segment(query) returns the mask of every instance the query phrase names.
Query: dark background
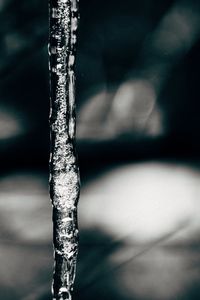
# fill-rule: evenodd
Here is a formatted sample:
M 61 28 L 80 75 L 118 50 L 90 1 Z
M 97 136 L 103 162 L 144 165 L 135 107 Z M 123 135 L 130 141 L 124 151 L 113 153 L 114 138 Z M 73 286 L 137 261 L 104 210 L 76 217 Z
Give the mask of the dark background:
M 80 202 L 80 251 L 74 299 L 87 299 L 186 300 L 199 299 L 199 225 L 200 208 L 198 204 L 200 188 L 199 158 L 200 152 L 200 75 L 200 2 L 193 0 L 172 1 L 134 0 L 115 1 L 85 0 L 80 2 L 80 20 L 76 66 L 77 112 L 77 144 L 82 184 L 82 196 Z M 51 239 L 51 210 L 48 193 L 49 130 L 48 123 L 49 107 L 48 44 L 48 2 L 43 0 L 26 1 L 2 0 L 0 4 L 0 98 L 0 288 L 0 298 L 7 300 L 50 299 L 50 289 L 53 263 Z

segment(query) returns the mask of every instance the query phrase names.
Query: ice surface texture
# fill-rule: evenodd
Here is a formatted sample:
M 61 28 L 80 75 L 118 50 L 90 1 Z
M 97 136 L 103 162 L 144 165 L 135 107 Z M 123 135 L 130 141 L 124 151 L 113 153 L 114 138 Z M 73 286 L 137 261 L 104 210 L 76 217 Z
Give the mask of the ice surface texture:
M 53 229 L 55 257 L 55 266 L 53 284 L 53 299 L 58 300 L 71 299 L 71 292 L 73 288 L 75 273 L 78 248 L 77 207 L 80 189 L 79 171 L 77 163 L 75 148 L 74 144 L 75 140 L 75 84 L 74 67 L 77 35 L 78 15 L 78 0 L 50 0 L 49 4 L 50 18 L 50 29 L 49 46 L 50 68 L 51 92 L 51 108 L 50 117 L 51 139 L 50 176 L 50 192 L 53 208 Z

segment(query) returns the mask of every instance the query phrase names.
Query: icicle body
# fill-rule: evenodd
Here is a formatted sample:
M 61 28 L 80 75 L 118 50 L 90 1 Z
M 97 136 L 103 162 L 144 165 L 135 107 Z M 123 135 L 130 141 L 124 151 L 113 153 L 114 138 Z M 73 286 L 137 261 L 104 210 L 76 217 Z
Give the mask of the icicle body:
M 50 176 L 50 192 L 53 208 L 53 227 L 55 260 L 55 266 L 53 282 L 53 299 L 58 300 L 71 299 L 75 274 L 78 245 L 77 210 L 77 205 L 79 196 L 80 188 L 79 172 L 74 145 L 75 135 L 75 88 L 74 67 L 76 42 L 77 36 L 76 37 L 78 18 L 78 9 L 77 0 L 50 0 L 49 4 L 50 10 L 50 29 L 49 46 L 50 68 L 51 92 L 51 108 L 50 117 L 51 139 Z

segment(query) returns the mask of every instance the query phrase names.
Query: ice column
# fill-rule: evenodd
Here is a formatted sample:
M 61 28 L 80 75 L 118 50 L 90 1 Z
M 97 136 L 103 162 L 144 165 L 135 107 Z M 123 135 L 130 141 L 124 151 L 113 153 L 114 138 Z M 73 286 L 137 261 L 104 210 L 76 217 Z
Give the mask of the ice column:
M 53 280 L 53 299 L 58 300 L 71 299 L 71 293 L 73 289 L 78 248 L 77 206 L 80 189 L 79 171 L 77 163 L 75 148 L 75 86 L 74 67 L 76 46 L 78 17 L 78 0 L 49 0 L 49 7 L 50 30 L 49 41 L 49 53 L 51 92 L 51 104 L 50 119 L 51 141 L 50 170 L 50 193 L 53 209 L 53 236 L 55 259 L 55 266 Z

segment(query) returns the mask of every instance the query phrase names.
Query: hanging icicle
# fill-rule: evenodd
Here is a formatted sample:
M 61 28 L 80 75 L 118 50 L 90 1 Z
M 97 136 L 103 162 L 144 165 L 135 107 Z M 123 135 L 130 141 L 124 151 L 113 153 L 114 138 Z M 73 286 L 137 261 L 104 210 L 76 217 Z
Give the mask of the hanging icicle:
M 53 283 L 53 299 L 58 300 L 71 299 L 71 293 L 73 289 L 78 248 L 77 208 L 80 189 L 79 171 L 76 156 L 74 143 L 75 139 L 75 86 L 74 67 L 76 47 L 78 19 L 78 0 L 50 0 L 49 4 L 50 8 L 50 29 L 49 46 L 50 68 L 51 92 L 51 108 L 50 117 L 51 139 L 50 176 L 50 192 L 53 208 L 53 233 L 55 260 L 55 265 Z

